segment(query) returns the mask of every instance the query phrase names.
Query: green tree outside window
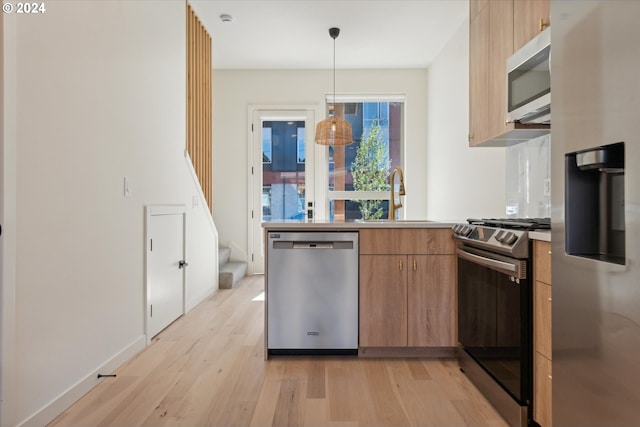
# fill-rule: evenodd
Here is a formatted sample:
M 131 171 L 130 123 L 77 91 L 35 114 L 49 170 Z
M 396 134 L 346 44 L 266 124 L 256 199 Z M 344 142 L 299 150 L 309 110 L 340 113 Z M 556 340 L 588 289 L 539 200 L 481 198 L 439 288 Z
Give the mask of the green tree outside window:
M 353 179 L 353 186 L 355 191 L 382 191 L 389 190 L 389 185 L 388 180 L 390 172 L 391 159 L 387 159 L 387 147 L 383 140 L 381 132 L 381 128 L 377 120 L 374 120 L 366 135 L 363 137 L 357 150 L 355 159 L 352 164 L 350 169 Z M 383 216 L 382 200 L 357 200 L 361 214 L 363 220 L 374 219 L 379 219 Z

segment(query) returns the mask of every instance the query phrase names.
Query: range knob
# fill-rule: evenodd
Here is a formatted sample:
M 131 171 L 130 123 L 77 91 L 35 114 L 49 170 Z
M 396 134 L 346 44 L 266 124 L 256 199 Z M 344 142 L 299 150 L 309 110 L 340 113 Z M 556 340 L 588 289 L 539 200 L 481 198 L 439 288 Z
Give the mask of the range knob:
M 517 239 L 517 237 L 514 233 L 510 232 L 507 232 L 504 237 L 502 241 L 504 243 L 508 245 L 512 245 Z
M 502 242 L 506 234 L 507 233 L 503 230 L 500 230 L 496 233 L 495 238 L 498 242 Z

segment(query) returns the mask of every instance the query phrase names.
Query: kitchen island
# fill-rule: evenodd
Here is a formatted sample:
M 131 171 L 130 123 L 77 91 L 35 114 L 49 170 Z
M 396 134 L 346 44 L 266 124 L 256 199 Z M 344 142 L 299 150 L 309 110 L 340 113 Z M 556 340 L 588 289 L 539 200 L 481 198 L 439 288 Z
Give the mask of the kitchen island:
M 319 221 L 288 221 L 264 223 L 266 251 L 265 300 L 265 358 L 270 354 L 280 354 L 283 349 L 270 347 L 269 334 L 269 280 L 282 265 L 270 263 L 270 253 L 275 249 L 268 242 L 279 233 L 336 233 L 357 232 L 358 265 L 352 267 L 357 273 L 357 283 L 344 284 L 357 289 L 357 298 L 351 308 L 357 315 L 353 318 L 357 325 L 347 325 L 357 327 L 358 338 L 352 349 L 360 356 L 454 356 L 457 343 L 456 319 L 457 311 L 455 272 L 455 246 L 451 236 L 451 226 L 455 223 L 420 220 L 375 220 L 341 222 Z M 295 287 L 310 286 L 321 274 L 297 275 Z M 298 334 L 322 337 L 322 321 L 318 319 L 318 324 L 310 331 L 301 330 Z M 295 300 L 289 309 L 296 313 L 309 312 L 309 317 L 317 316 L 314 305 L 305 311 L 295 305 Z M 313 354 L 314 348 L 288 348 L 293 353 Z M 320 269 L 333 274 L 333 268 L 328 265 Z M 316 244 L 317 253 L 328 249 Z M 282 313 L 278 313 L 279 322 L 283 322 Z M 318 301 L 322 301 L 323 295 L 317 295 Z M 291 322 L 299 321 L 292 315 Z

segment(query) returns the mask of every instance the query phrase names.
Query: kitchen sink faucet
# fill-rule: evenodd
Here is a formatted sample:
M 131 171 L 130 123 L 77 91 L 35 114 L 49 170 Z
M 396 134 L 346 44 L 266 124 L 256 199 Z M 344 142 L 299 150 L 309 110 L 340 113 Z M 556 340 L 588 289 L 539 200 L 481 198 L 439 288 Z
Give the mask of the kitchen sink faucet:
M 389 220 L 396 220 L 396 211 L 403 206 L 400 196 L 404 196 L 406 194 L 405 191 L 403 171 L 401 167 L 395 167 L 392 171 L 390 175 L 390 179 L 391 195 L 389 205 Z M 400 182 L 399 184 L 398 199 L 398 203 L 396 203 L 396 197 L 395 191 L 394 178 L 396 174 L 399 174 L 399 178 Z

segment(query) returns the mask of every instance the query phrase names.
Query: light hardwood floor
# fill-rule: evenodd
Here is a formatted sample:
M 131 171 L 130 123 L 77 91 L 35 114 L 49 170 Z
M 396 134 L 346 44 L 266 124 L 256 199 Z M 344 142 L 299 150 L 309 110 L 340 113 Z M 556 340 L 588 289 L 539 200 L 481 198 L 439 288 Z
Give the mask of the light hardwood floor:
M 264 361 L 263 344 L 264 301 L 254 300 L 263 290 L 263 277 L 246 277 L 236 289 L 219 291 L 159 334 L 150 346 L 117 370 L 117 378 L 107 378 L 50 424 L 49 427 L 132 426 L 202 427 L 207 426 L 367 426 L 486 426 L 507 427 L 506 423 L 459 370 L 456 359 L 384 359 L 347 357 L 274 357 Z

